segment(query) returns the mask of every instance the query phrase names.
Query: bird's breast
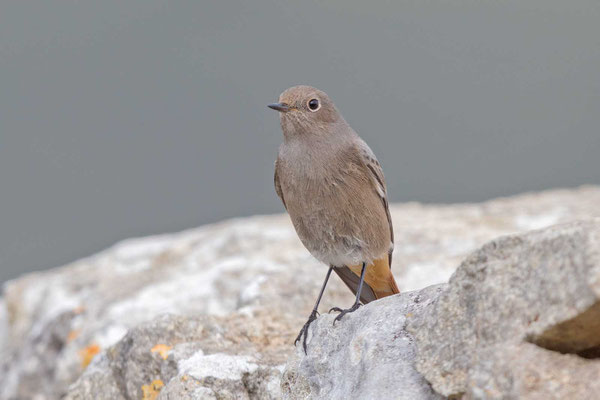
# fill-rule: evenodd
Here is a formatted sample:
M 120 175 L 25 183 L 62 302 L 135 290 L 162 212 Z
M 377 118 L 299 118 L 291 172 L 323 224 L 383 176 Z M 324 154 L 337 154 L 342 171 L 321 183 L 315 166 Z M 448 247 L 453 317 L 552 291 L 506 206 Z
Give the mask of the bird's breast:
M 288 171 L 283 174 L 287 177 L 280 182 L 285 199 L 288 212 L 300 239 L 310 252 L 318 259 L 328 264 L 339 265 L 354 264 L 369 260 L 386 252 L 389 247 L 389 234 L 386 217 L 380 200 L 369 184 L 368 179 L 350 162 L 343 164 L 326 159 L 322 159 L 310 166 L 299 164 L 287 164 Z

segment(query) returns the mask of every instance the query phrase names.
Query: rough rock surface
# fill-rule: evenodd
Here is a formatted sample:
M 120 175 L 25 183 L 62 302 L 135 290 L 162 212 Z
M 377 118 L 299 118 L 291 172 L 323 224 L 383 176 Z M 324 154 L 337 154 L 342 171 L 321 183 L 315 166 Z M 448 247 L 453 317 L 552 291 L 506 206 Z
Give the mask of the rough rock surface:
M 287 215 L 233 220 L 180 233 L 125 241 L 103 252 L 61 268 L 28 275 L 5 284 L 0 302 L 0 399 L 56 399 L 68 393 L 71 398 L 84 398 L 94 391 L 96 399 L 100 390 L 134 398 L 139 396 L 169 398 L 250 398 L 279 397 L 280 391 L 273 379 L 281 374 L 286 359 L 294 350 L 290 344 L 309 313 L 326 271 L 299 243 Z M 594 186 L 571 190 L 559 190 L 495 200 L 479 204 L 440 205 L 402 204 L 391 207 L 396 235 L 396 245 L 393 269 L 402 292 L 446 281 L 463 258 L 479 246 L 498 236 L 599 215 L 600 189 Z M 339 280 L 332 279 L 321 308 L 350 305 L 353 297 Z M 170 325 L 198 327 L 201 333 L 183 330 L 180 337 L 171 332 Z M 130 364 L 124 352 L 147 364 L 144 368 Z M 543 340 L 550 340 L 557 335 L 549 330 Z M 154 325 L 152 336 L 143 329 Z
M 281 358 L 275 351 L 259 354 L 256 344 L 238 332 L 224 332 L 221 320 L 209 317 L 188 317 L 165 315 L 130 330 L 122 340 L 95 359 L 69 391 L 66 400 L 87 399 L 109 400 L 144 399 L 155 395 L 160 399 L 203 399 L 207 398 L 232 399 L 280 399 L 279 383 L 282 369 L 277 366 Z
M 412 339 L 405 329 L 407 320 L 420 313 L 430 305 L 446 285 L 435 285 L 421 290 L 388 297 L 360 308 L 333 325 L 334 315 L 326 314 L 318 319 L 312 327 L 307 355 L 299 345 L 288 362 L 282 380 L 283 398 L 291 400 L 314 399 L 443 399 L 438 394 L 434 393 L 428 383 L 414 367 L 414 361 L 416 350 Z
M 600 393 L 600 361 L 598 351 L 600 347 L 600 219 L 559 225 L 539 231 L 499 238 L 487 244 L 467 257 L 450 280 L 447 290 L 441 293 L 431 306 L 411 319 L 408 326 L 417 346 L 417 368 L 440 394 L 455 397 L 501 399 L 507 398 L 522 399 L 593 399 Z

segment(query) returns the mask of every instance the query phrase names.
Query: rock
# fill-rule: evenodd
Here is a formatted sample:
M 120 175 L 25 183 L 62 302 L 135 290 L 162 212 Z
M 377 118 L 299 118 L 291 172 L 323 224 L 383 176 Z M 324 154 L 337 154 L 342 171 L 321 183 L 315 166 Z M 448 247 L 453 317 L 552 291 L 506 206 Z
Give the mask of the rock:
M 597 399 L 600 392 L 600 363 L 596 360 L 588 360 L 572 354 L 563 354 L 541 348 L 525 341 L 519 343 L 507 342 L 493 350 L 482 353 L 482 358 L 487 357 L 470 372 L 464 399 L 513 399 L 536 400 L 569 399 Z
M 279 356 L 264 354 L 260 359 L 256 357 L 258 350 L 249 338 L 222 330 L 223 321 L 209 317 L 197 318 L 166 315 L 132 329 L 128 332 L 126 336 L 96 359 L 69 390 L 66 400 L 89 399 L 137 399 L 151 397 L 162 399 L 203 399 L 208 398 L 231 399 L 280 399 L 279 383 L 281 372 Z M 217 336 L 222 340 L 216 341 Z
M 175 344 L 162 343 L 180 351 L 193 348 L 194 353 L 177 356 L 178 363 L 189 359 L 226 366 L 233 356 L 247 357 L 248 369 L 241 373 L 244 388 L 238 385 L 236 395 L 256 398 L 255 393 L 277 397 L 281 389 L 273 383 L 294 348 L 290 345 L 310 312 L 327 269 L 311 257 L 299 241 L 286 215 L 232 220 L 180 233 L 125 241 L 105 251 L 67 266 L 28 275 L 5 284 L 0 302 L 0 399 L 52 399 L 89 393 L 113 393 L 116 399 L 125 394 L 172 396 L 180 390 L 186 390 L 199 398 L 224 397 L 233 386 L 219 384 L 195 387 L 194 380 L 176 380 L 183 370 L 178 365 L 167 371 L 154 375 L 155 369 L 115 368 L 118 352 L 127 350 L 123 343 L 147 324 L 159 324 L 165 313 L 201 324 L 204 334 L 198 347 L 186 336 Z M 466 255 L 487 241 L 499 236 L 600 214 L 600 187 L 585 187 L 572 190 L 559 190 L 495 200 L 479 204 L 440 205 L 400 204 L 391 207 L 396 236 L 393 270 L 402 291 L 418 289 L 428 285 L 445 282 Z M 354 298 L 340 281 L 332 278 L 320 309 L 350 305 Z M 129 378 L 133 379 L 131 387 L 120 388 Z M 156 332 L 169 337 L 168 329 Z M 108 368 L 116 373 L 111 376 L 104 373 Z M 552 338 L 557 335 L 550 332 L 543 337 Z M 135 359 L 143 363 L 147 355 Z
M 6 351 L 8 347 L 8 332 L 9 326 L 8 315 L 4 299 L 0 297 L 0 359 L 3 358 L 3 351 Z
M 445 285 L 437 285 L 421 290 L 388 297 L 360 308 L 333 325 L 335 315 L 325 314 L 312 324 L 306 356 L 301 346 L 297 347 L 295 352 L 288 362 L 282 380 L 283 398 L 291 400 L 314 399 L 405 399 L 409 400 L 430 399 L 441 399 L 442 397 L 434 393 L 428 383 L 414 367 L 414 361 L 416 350 L 412 339 L 405 330 L 406 321 L 421 313 L 440 293 Z
M 600 359 L 590 360 L 582 357 L 597 357 L 600 346 L 600 219 L 555 226 L 539 231 L 496 239 L 472 254 L 462 263 L 450 280 L 448 287 L 431 306 L 410 320 L 409 329 L 417 346 L 416 366 L 437 392 L 447 396 L 483 399 L 527 399 L 598 398 L 599 388 Z

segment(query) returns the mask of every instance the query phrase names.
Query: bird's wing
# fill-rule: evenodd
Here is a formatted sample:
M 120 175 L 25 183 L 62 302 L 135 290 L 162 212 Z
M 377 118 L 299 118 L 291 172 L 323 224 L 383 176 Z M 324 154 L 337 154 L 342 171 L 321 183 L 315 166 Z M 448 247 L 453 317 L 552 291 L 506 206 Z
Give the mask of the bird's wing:
M 391 247 L 389 251 L 389 265 L 391 269 L 394 238 L 393 227 L 387 197 L 387 190 L 384 176 L 382 168 L 380 164 L 372 151 L 366 143 L 359 139 L 357 145 L 361 160 L 371 176 L 371 180 L 379 197 L 381 198 L 382 204 L 385 210 L 389 226 Z
M 285 208 L 287 209 L 279 180 L 278 171 L 279 170 L 278 159 L 275 162 L 274 182 L 275 190 L 278 196 L 281 200 Z

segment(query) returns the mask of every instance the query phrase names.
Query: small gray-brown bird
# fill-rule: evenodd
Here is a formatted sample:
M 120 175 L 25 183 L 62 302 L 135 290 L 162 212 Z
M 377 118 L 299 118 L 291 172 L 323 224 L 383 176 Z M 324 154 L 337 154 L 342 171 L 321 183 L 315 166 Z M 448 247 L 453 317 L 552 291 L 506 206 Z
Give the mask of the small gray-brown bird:
M 339 321 L 346 313 L 355 311 L 362 300 L 364 304 L 399 292 L 390 268 L 393 248 L 393 231 L 382 168 L 371 150 L 342 117 L 326 93 L 309 86 L 294 86 L 281 93 L 279 102 L 268 106 L 280 112 L 280 120 L 284 138 L 275 165 L 275 188 L 291 218 L 296 231 L 303 244 L 315 258 L 330 266 L 313 310 L 296 339 L 295 344 L 304 336 L 303 346 L 306 353 L 307 329 L 317 316 L 317 309 L 332 270 L 336 272 L 357 298 L 350 309 L 332 308 L 340 313 L 333 322 Z

